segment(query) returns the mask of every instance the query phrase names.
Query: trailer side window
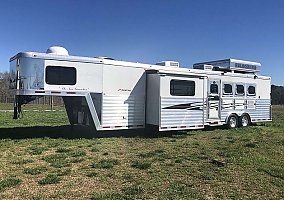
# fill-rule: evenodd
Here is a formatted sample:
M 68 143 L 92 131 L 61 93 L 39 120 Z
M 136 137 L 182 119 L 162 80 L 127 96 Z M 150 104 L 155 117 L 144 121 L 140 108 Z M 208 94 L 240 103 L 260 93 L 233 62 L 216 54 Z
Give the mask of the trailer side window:
M 178 80 L 171 80 L 170 85 L 170 94 L 174 96 L 194 96 L 195 94 L 195 83 L 194 81 Z
M 256 95 L 255 88 L 256 87 L 251 85 L 249 86 L 248 87 L 248 91 L 247 92 L 249 93 L 246 93 L 250 96 L 252 96 Z
M 46 78 L 46 83 L 52 85 L 75 85 L 76 83 L 76 70 L 74 67 L 70 67 L 52 66 L 47 66 L 46 69 L 46 75 L 45 80 Z
M 244 93 L 244 85 L 238 84 L 236 86 L 236 94 L 239 95 L 244 95 L 245 91 Z
M 218 94 L 219 93 L 218 90 L 218 84 L 215 83 L 215 80 L 212 84 L 211 82 L 210 89 L 210 94 Z
M 224 84 L 223 87 L 223 94 L 226 95 L 232 95 L 233 93 L 232 89 L 232 85 L 230 84 Z

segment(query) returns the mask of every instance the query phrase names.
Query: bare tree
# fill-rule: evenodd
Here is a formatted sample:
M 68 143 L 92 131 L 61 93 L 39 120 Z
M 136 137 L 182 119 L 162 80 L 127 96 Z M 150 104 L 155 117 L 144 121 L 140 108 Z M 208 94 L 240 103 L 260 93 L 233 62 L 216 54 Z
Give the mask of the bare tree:
M 9 80 L 10 82 L 9 73 L 7 72 L 3 72 L 5 73 L 0 73 L 0 98 L 1 102 L 6 102 L 4 103 L 10 102 L 12 101 L 12 97 L 9 92 Z

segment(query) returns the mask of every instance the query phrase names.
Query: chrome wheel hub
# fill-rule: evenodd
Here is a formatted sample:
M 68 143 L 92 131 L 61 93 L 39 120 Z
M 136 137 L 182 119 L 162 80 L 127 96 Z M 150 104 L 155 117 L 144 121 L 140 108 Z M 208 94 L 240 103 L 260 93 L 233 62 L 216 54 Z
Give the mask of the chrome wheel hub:
M 242 119 L 242 125 L 243 127 L 248 126 L 248 117 L 247 116 L 243 116 Z
M 230 127 L 235 128 L 237 125 L 237 121 L 235 117 L 231 117 L 230 120 Z

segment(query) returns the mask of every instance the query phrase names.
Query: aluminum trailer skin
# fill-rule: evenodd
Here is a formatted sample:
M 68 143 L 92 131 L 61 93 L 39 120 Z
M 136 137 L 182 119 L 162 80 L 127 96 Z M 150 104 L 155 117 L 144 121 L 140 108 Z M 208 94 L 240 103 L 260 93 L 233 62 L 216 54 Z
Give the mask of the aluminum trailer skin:
M 50 47 L 46 53 L 30 52 L 19 53 L 10 59 L 11 90 L 15 96 L 14 118 L 17 118 L 21 105 L 43 96 L 59 96 L 63 98 L 70 124 L 78 124 L 93 127 L 96 131 L 130 129 L 142 129 L 148 127 L 153 127 L 161 131 L 196 129 L 200 129 L 206 126 L 227 125 L 231 128 L 242 126 L 247 126 L 251 123 L 272 121 L 270 96 L 271 84 L 271 77 L 258 75 L 260 63 L 231 59 L 200 63 L 194 64 L 193 68 L 180 68 L 178 62 L 168 61 L 153 64 L 147 64 L 119 61 L 104 57 L 93 58 L 89 57 L 69 56 L 68 51 L 62 47 Z

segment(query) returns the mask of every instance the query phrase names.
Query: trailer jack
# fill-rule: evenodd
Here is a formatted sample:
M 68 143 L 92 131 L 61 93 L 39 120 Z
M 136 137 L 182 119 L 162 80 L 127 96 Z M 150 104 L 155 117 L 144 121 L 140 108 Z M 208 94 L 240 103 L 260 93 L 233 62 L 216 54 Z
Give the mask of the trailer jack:
M 18 97 L 16 94 L 14 101 L 14 114 L 13 119 L 18 119 L 19 118 L 21 113 L 22 113 L 21 108 L 21 104 L 19 104 Z
M 13 119 L 17 119 L 21 117 L 22 116 L 23 116 L 22 110 L 21 106 L 24 104 L 26 104 L 36 99 L 36 97 L 34 96 L 19 95 L 15 95 L 14 106 L 14 112 Z

